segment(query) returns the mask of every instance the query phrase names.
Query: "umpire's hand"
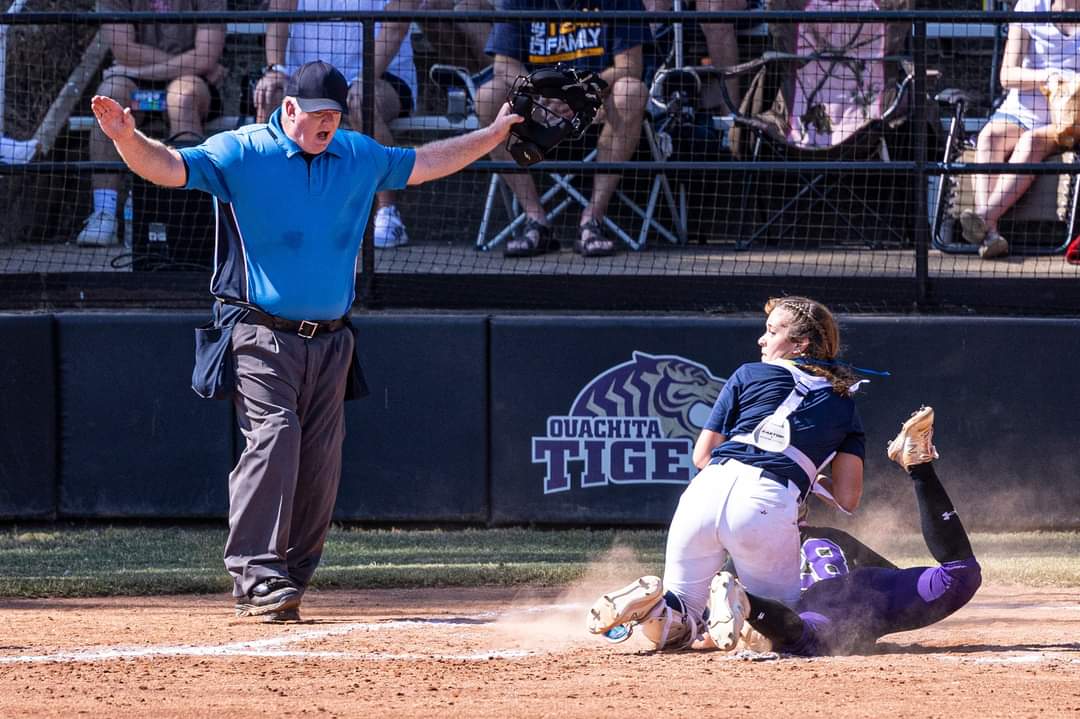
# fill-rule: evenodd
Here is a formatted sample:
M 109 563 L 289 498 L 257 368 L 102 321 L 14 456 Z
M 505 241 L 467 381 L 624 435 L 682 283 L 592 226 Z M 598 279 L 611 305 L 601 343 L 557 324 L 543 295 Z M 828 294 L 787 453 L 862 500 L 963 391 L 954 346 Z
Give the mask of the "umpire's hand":
M 135 123 L 130 108 L 122 108 L 119 103 L 107 96 L 95 95 L 91 101 L 91 108 L 102 130 L 107 137 L 115 142 L 129 139 L 135 133 Z

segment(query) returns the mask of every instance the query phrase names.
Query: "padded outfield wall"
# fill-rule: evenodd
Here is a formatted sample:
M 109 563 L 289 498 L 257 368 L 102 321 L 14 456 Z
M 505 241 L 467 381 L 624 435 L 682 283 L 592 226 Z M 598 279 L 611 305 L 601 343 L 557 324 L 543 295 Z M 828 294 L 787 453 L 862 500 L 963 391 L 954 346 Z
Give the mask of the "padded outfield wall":
M 727 376 L 742 362 L 756 360 L 760 316 L 570 316 L 368 313 L 355 316 L 372 397 L 348 405 L 344 474 L 336 515 L 339 520 L 381 523 L 433 523 L 657 526 L 666 523 L 691 472 L 692 441 Z M 0 375 L 0 517 L 8 520 L 225 518 L 226 479 L 240 445 L 230 403 L 199 400 L 189 389 L 193 327 L 204 319 L 201 313 L 65 313 L 0 315 L 3 371 Z M 1075 358 L 1080 356 L 1080 319 L 846 316 L 841 318 L 848 359 L 859 366 L 890 370 L 892 377 L 874 379 L 858 399 L 867 432 L 867 484 L 863 512 L 910 504 L 903 474 L 884 458 L 884 447 L 903 419 L 923 402 L 938 410 L 939 469 L 970 527 L 985 528 L 1080 527 L 1080 480 L 1077 476 L 1078 398 Z

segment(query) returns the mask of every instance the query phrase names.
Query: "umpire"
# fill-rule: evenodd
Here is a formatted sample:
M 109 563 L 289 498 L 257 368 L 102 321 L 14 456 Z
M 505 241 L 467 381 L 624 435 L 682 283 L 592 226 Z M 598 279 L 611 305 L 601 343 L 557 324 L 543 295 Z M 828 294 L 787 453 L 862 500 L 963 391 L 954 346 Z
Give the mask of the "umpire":
M 237 615 L 284 621 L 298 621 L 302 596 L 319 562 L 339 484 L 344 433 L 344 401 L 367 392 L 355 356 L 356 339 L 347 315 L 354 299 L 357 256 L 375 194 L 451 175 L 506 141 L 510 127 L 522 119 L 505 107 L 492 125 L 469 134 L 410 149 L 386 147 L 357 132 L 337 130 L 347 107 L 348 83 L 338 70 L 321 60 L 303 65 L 289 81 L 281 105 L 267 121 L 213 136 L 197 147 L 174 150 L 138 132 L 130 111 L 107 96 L 95 96 L 90 104 L 98 122 L 130 169 L 147 180 L 166 187 L 204 190 L 216 196 L 217 241 L 211 291 L 215 299 L 212 323 L 196 330 L 196 364 L 192 386 L 202 397 L 233 398 L 246 446 L 229 478 L 229 534 L 223 558 L 233 580 Z

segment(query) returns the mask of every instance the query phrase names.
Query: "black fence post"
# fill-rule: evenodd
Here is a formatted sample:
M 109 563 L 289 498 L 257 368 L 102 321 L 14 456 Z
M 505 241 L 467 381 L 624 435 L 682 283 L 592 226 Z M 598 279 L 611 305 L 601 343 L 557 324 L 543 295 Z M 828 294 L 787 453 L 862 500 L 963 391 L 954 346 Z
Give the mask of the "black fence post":
M 375 20 L 366 18 L 363 22 L 362 75 L 362 103 L 361 107 L 362 123 L 362 132 L 370 137 L 374 137 L 375 119 L 375 76 L 374 72 L 375 52 Z M 365 228 L 361 251 L 361 269 L 359 281 L 359 295 L 358 299 L 360 306 L 368 308 L 375 304 L 376 290 L 374 240 L 373 236 L 374 224 L 374 216 L 377 209 L 374 202 Z
M 915 204 L 913 237 L 915 256 L 916 305 L 921 309 L 928 302 L 928 281 L 929 220 L 927 196 L 927 174 L 926 170 L 928 119 L 926 96 L 927 89 L 926 74 L 927 70 L 926 21 L 914 22 L 913 49 L 914 60 L 913 117 L 915 130 L 914 160 L 915 164 L 914 181 L 916 185 L 914 189 Z

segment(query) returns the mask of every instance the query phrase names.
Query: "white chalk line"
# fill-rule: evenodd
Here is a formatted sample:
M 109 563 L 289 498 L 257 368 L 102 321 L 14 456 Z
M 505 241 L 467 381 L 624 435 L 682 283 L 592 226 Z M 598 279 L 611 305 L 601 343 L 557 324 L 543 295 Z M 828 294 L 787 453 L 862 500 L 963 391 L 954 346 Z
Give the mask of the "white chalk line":
M 1034 664 L 1046 662 L 1058 662 L 1080 665 L 1080 659 L 1071 658 L 1058 654 L 1038 652 L 1036 653 L 1027 653 L 1016 655 L 1003 655 L 984 657 L 973 657 L 950 655 L 936 655 L 936 658 L 943 661 L 960 662 L 978 664 Z
M 183 656 L 200 657 L 288 657 L 322 659 L 346 659 L 364 661 L 394 661 L 447 660 L 480 662 L 495 659 L 517 659 L 538 654 L 535 650 L 494 650 L 466 653 L 430 653 L 340 652 L 275 649 L 280 646 L 318 640 L 333 636 L 340 636 L 361 631 L 368 632 L 385 631 L 420 625 L 470 625 L 478 622 L 493 623 L 495 619 L 512 615 L 578 609 L 585 605 L 569 604 L 556 604 L 516 608 L 503 612 L 489 611 L 463 617 L 393 620 L 384 622 L 350 623 L 327 628 L 299 631 L 270 638 L 244 641 L 220 645 L 160 645 L 148 647 L 109 647 L 32 655 L 0 656 L 0 664 L 35 663 L 72 663 Z
M 543 653 L 535 650 L 489 650 L 468 653 L 362 652 L 283 649 L 279 647 L 359 632 L 379 632 L 419 626 L 490 624 L 501 618 L 508 618 L 516 614 L 531 614 L 578 610 L 586 605 L 566 603 L 513 608 L 504 612 L 490 611 L 464 616 L 441 618 L 392 620 L 381 622 L 348 623 L 325 628 L 294 631 L 274 637 L 215 645 L 159 645 L 147 647 L 107 647 L 32 655 L 0 656 L 0 664 L 69 663 L 94 662 L 163 657 L 233 657 L 327 659 L 379 662 L 384 661 L 448 660 L 471 662 L 518 659 Z M 1030 664 L 1053 661 L 1080 665 L 1080 660 L 1052 653 L 1035 652 L 1016 655 L 1000 655 L 985 657 L 972 657 L 936 653 L 935 658 L 944 661 L 983 664 Z M 774 656 L 748 657 L 736 652 L 723 658 L 733 660 L 774 659 Z

